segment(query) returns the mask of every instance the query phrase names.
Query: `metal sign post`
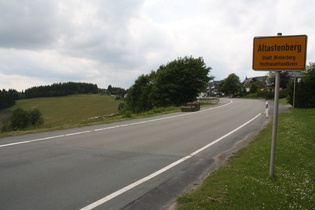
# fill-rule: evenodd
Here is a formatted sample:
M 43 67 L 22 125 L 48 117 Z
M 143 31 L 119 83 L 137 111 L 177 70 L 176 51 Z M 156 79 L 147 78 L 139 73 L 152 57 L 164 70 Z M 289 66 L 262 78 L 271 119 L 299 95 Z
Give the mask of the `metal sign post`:
M 274 94 L 275 92 L 274 99 L 274 105 L 273 122 L 272 139 L 271 146 L 270 165 L 270 170 L 269 175 L 270 177 L 274 177 L 275 158 L 276 150 L 277 131 L 278 125 L 278 119 L 279 101 L 279 95 L 280 77 L 280 72 L 276 72 L 276 76 L 275 89 Z
M 293 99 L 293 108 L 295 108 L 295 101 L 296 87 L 296 82 L 297 78 L 295 77 L 294 77 L 294 86 Z

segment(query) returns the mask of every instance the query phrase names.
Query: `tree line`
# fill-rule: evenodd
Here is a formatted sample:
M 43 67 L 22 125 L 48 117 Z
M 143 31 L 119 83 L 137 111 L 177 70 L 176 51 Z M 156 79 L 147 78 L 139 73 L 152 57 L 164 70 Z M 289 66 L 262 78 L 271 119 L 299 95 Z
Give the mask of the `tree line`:
M 114 87 L 111 85 L 109 85 L 107 89 L 108 94 L 111 95 L 115 95 L 123 98 L 127 93 L 127 90 L 124 89 L 119 87 Z
M 4 89 L 0 91 L 0 109 L 4 109 L 9 107 L 15 105 L 15 101 L 21 99 L 27 99 L 41 97 L 45 97 L 64 96 L 76 94 L 95 94 L 99 92 L 99 88 L 96 84 L 86 83 L 66 82 L 68 83 L 56 83 L 51 85 L 43 86 L 37 86 L 26 89 L 25 92 L 19 92 L 14 89 L 9 89 L 8 91 Z
M 4 88 L 3 90 L 0 90 L 0 109 L 2 109 L 15 105 L 15 101 L 19 99 L 19 95 L 18 91 L 17 91 L 13 89 L 9 89 L 7 92 Z
M 56 83 L 51 85 L 43 86 L 38 86 L 27 89 L 26 89 L 24 94 L 26 99 L 32 98 L 43 97 L 67 96 L 69 95 L 80 94 L 87 94 L 91 93 L 95 94 L 98 93 L 98 87 L 96 84 L 86 83 L 68 82 L 66 83 Z
M 128 91 L 124 89 L 119 87 L 113 87 L 109 84 L 108 89 L 101 89 L 95 84 L 88 83 L 72 82 L 68 82 L 66 83 L 55 83 L 51 85 L 41 86 L 37 86 L 26 89 L 25 91 L 19 92 L 14 89 L 9 89 L 8 91 L 4 89 L 0 91 L 0 110 L 15 105 L 15 101 L 21 99 L 26 99 L 42 97 L 48 97 L 65 96 L 77 94 L 96 94 L 98 93 L 102 95 L 114 95 L 120 99 L 124 97 Z

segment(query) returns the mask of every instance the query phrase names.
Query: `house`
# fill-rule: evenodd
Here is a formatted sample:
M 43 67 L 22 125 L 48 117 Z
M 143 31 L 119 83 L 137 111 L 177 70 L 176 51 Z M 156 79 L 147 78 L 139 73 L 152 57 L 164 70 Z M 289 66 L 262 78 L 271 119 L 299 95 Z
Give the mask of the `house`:
M 220 94 L 219 88 L 220 88 L 221 81 L 212 81 L 208 83 L 208 87 L 210 95 L 216 95 Z
M 256 77 L 253 77 L 247 78 L 247 76 L 243 82 L 242 81 L 242 85 L 246 90 L 246 92 L 250 91 L 251 84 L 257 81 L 263 82 L 261 83 L 265 85 L 265 88 L 270 87 L 274 86 L 273 85 L 273 81 L 274 83 L 273 79 L 272 79 L 267 76 L 260 76 Z
M 200 93 L 198 97 L 200 98 L 210 96 L 215 96 L 220 94 L 219 89 L 221 81 L 210 81 L 208 84 L 207 89 Z

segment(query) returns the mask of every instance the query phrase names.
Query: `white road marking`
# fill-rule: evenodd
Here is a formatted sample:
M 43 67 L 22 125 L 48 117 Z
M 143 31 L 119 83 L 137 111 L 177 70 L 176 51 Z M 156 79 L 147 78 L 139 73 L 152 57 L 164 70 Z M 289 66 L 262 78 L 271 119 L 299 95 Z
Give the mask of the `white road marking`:
M 172 168 L 178 165 L 188 159 L 189 159 L 194 156 L 210 147 L 223 139 L 239 130 L 257 118 L 262 114 L 260 113 L 245 123 L 223 136 L 219 138 L 205 146 L 186 156 L 173 163 L 139 180 L 115 192 L 109 195 L 108 195 L 101 199 L 96 201 L 85 207 L 81 208 L 81 210 L 89 210 L 97 207 L 120 195 L 141 184 L 155 177 Z
M 78 135 L 91 132 L 92 131 L 84 131 L 80 132 L 67 134 L 64 136 L 69 136 Z
M 59 138 L 70 136 L 83 134 L 91 132 L 96 132 L 101 131 L 108 130 L 125 127 L 154 122 L 168 119 L 180 117 L 192 114 L 197 114 L 201 112 L 209 111 L 220 108 L 224 107 L 234 102 L 230 100 L 230 102 L 221 106 L 213 107 L 196 112 L 191 112 L 179 115 L 172 116 L 160 118 L 158 119 L 149 120 L 133 123 L 115 126 L 102 128 L 98 129 L 91 130 L 73 133 L 48 137 L 41 138 L 37 139 L 30 140 L 19 142 L 12 143 L 0 145 L 0 148 L 6 147 L 13 146 L 30 143 L 42 141 Z
M 44 141 L 46 140 L 58 138 L 65 137 L 65 135 L 58 135 L 56 136 L 47 137 L 31 140 L 25 141 L 12 143 L 8 144 L 0 145 L 0 148 L 5 147 L 7 147 L 17 145 L 23 144 L 36 142 L 40 141 Z

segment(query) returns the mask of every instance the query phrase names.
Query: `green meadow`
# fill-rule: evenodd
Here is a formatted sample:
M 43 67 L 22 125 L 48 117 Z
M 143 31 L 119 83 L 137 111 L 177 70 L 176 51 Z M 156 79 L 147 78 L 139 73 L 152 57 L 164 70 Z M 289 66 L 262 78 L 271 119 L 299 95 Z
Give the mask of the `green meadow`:
M 75 95 L 60 97 L 47 97 L 21 100 L 17 100 L 15 105 L 6 110 L 12 111 L 18 108 L 21 108 L 27 111 L 29 110 L 38 109 L 42 114 L 45 124 L 37 127 L 30 127 L 24 130 L 13 131 L 0 133 L 0 137 L 12 136 L 13 135 L 18 135 L 62 129 L 99 124 L 109 123 L 126 120 L 133 118 L 141 118 L 176 112 L 180 111 L 180 107 L 169 107 L 155 108 L 147 112 L 136 114 L 125 114 L 113 116 L 109 116 L 109 115 L 118 113 L 118 104 L 125 102 L 122 100 L 117 100 L 112 96 L 104 96 L 96 94 L 91 94 L 87 95 L 81 94 L 83 95 Z
M 21 108 L 25 110 L 35 109 L 36 108 L 40 110 L 44 119 L 44 127 L 47 126 L 51 127 L 60 125 L 76 123 L 83 121 L 95 116 L 100 116 L 107 115 L 118 112 L 118 105 L 123 101 L 119 100 L 115 100 L 115 97 L 92 94 L 90 95 L 74 95 L 62 97 L 50 97 L 29 99 L 19 100 L 16 101 L 16 105 L 10 107 L 10 110 L 14 110 L 17 108 Z

